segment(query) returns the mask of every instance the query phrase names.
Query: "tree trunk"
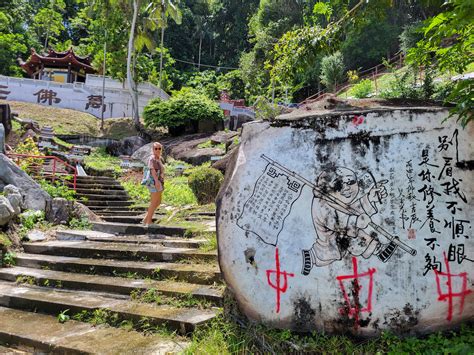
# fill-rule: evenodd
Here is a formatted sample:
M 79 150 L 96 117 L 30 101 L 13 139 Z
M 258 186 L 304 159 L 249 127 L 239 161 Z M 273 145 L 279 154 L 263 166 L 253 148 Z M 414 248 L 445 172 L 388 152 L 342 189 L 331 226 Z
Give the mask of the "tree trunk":
M 134 40 L 136 23 L 138 15 L 139 4 L 139 0 L 133 0 L 133 9 L 134 9 L 131 27 L 128 46 L 127 65 L 127 76 L 128 88 L 131 96 L 132 102 L 132 118 L 134 122 L 134 126 L 139 130 L 141 127 L 139 119 L 138 101 L 138 97 L 137 93 L 135 89 L 135 85 L 134 80 L 132 76 L 132 70 L 135 70 L 132 67 L 132 56 L 134 52 Z
M 202 42 L 202 35 L 200 35 L 199 49 L 198 64 L 198 71 L 200 71 L 201 62 L 201 58 Z
M 163 15 L 163 19 L 161 31 L 161 35 L 160 54 L 160 66 L 159 83 L 159 87 L 162 91 L 163 90 L 162 85 L 162 80 L 163 60 L 163 55 L 164 35 L 165 27 L 164 23 L 165 19 L 165 13 L 163 9 L 162 17 Z

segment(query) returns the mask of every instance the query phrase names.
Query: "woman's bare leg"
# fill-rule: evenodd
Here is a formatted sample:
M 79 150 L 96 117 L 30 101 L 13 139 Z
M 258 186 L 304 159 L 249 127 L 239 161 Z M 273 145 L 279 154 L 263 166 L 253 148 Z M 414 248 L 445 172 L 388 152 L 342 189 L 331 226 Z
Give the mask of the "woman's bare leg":
M 151 193 L 151 198 L 150 205 L 148 209 L 147 214 L 144 220 L 145 225 L 146 224 L 151 224 L 153 220 L 153 218 L 155 211 L 159 206 L 161 204 L 162 192 L 154 192 L 156 193 Z

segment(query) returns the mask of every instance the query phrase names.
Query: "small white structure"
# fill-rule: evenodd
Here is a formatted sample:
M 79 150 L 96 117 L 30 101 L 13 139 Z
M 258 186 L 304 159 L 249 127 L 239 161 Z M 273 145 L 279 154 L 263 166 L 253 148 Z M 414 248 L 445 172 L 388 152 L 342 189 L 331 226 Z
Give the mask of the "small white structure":
M 361 105 L 354 108 L 343 104 L 340 111 L 306 107 L 271 121 L 256 121 L 244 125 L 238 153 L 229 164 L 226 179 L 217 202 L 217 226 L 220 268 L 241 309 L 249 318 L 278 328 L 371 336 L 386 330 L 401 334 L 421 334 L 453 328 L 474 318 L 474 203 L 474 132 L 472 124 L 464 130 L 453 117 L 445 121 L 449 114 L 446 109 L 438 107 L 369 107 Z
M 132 103 L 130 95 L 126 85 L 123 85 L 119 82 L 110 78 L 106 78 L 106 82 L 104 94 L 104 99 L 102 96 L 102 77 L 95 75 L 88 74 L 85 83 L 61 83 L 50 81 L 20 78 L 4 76 L 0 76 L 0 86 L 2 89 L 2 99 L 15 101 L 35 103 L 48 106 L 72 109 L 89 113 L 99 118 L 101 117 L 101 110 L 104 110 L 104 118 L 111 118 L 128 117 L 132 116 Z M 170 96 L 165 92 L 150 83 L 138 84 L 139 100 L 139 109 L 140 115 L 150 99 L 159 97 L 166 101 Z

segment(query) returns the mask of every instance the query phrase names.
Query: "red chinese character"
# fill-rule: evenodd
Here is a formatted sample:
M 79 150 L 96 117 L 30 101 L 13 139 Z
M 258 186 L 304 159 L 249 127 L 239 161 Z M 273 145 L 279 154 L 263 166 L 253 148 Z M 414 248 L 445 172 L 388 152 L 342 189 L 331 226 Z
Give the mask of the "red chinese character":
M 278 249 L 277 247 L 275 250 L 275 254 L 276 270 L 266 270 L 267 280 L 268 284 L 274 289 L 276 290 L 276 313 L 280 313 L 280 303 L 281 293 L 286 293 L 288 286 L 288 277 L 294 277 L 294 273 L 289 273 L 280 270 L 280 265 Z M 275 283 L 272 282 L 271 277 L 272 274 L 275 274 Z M 283 284 L 280 283 L 283 282 Z
M 436 276 L 437 289 L 438 295 L 438 300 L 443 302 L 448 301 L 448 311 L 447 320 L 450 321 L 452 320 L 454 302 L 454 298 L 460 298 L 459 309 L 459 315 L 462 315 L 465 299 L 465 297 L 473 291 L 467 288 L 467 273 L 463 272 L 458 274 L 451 274 L 450 269 L 449 262 L 446 256 L 446 253 L 443 253 L 445 265 L 446 265 L 446 272 L 441 272 L 435 269 L 433 269 Z M 453 278 L 460 278 L 461 282 L 461 292 L 453 292 Z M 447 287 L 447 293 L 443 293 L 442 287 L 442 276 L 447 278 L 446 282 L 443 282 Z
M 369 268 L 367 272 L 362 273 L 358 273 L 357 257 L 352 257 L 353 270 L 354 270 L 352 275 L 348 275 L 336 276 L 339 283 L 346 305 L 346 307 L 340 310 L 341 314 L 345 314 L 352 317 L 355 321 L 356 328 L 359 324 L 360 313 L 365 312 L 371 312 L 372 308 L 373 277 L 373 273 L 377 272 L 375 268 Z M 366 307 L 362 307 L 360 303 L 360 292 L 363 287 L 359 282 L 359 278 L 368 278 L 369 278 L 367 299 L 367 303 Z M 350 283 L 353 287 L 350 292 L 353 298 L 353 302 L 352 304 L 348 293 L 344 284 L 343 280 L 354 280 Z

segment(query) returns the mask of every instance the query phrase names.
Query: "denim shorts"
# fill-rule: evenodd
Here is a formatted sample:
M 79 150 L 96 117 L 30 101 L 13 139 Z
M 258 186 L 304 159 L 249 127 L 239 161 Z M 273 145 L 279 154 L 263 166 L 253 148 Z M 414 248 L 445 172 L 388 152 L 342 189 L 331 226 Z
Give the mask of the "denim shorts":
M 153 186 L 147 186 L 148 189 L 150 193 L 154 193 L 163 191 L 163 188 L 162 188 L 159 190 L 158 191 L 155 185 L 151 185 Z

